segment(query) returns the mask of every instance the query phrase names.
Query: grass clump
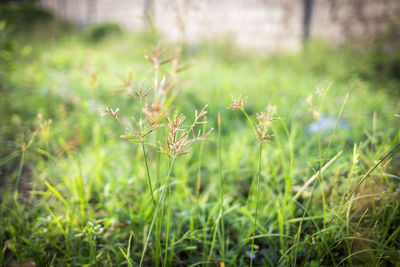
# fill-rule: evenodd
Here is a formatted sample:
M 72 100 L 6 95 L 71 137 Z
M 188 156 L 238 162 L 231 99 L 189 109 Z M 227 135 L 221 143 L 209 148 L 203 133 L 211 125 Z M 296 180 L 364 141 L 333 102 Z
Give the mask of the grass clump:
M 119 25 L 114 23 L 101 23 L 90 26 L 86 29 L 85 30 L 83 34 L 84 39 L 90 43 L 97 43 L 107 38 L 111 38 L 120 36 L 123 32 Z

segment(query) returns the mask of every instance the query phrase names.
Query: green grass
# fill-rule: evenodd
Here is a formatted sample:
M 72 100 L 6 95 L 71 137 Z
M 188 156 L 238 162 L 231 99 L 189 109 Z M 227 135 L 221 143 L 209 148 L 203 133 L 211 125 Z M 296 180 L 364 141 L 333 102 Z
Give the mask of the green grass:
M 2 30 L 0 81 L 0 184 L 0 262 L 4 265 L 34 261 L 39 266 L 87 265 L 94 266 L 138 266 L 143 254 L 143 266 L 163 265 L 172 266 L 248 266 L 254 252 L 253 266 L 298 265 L 352 265 L 393 266 L 400 262 L 399 155 L 396 149 L 380 162 L 399 142 L 399 98 L 400 80 L 376 68 L 372 48 L 357 52 L 345 46 L 334 47 L 318 42 L 312 43 L 303 51 L 270 55 L 236 49 L 227 42 L 205 43 L 198 46 L 182 46 L 183 63 L 193 61 L 194 65 L 180 75 L 177 86 L 179 92 L 173 105 L 175 110 L 185 114 L 192 122 L 192 114 L 208 103 L 207 128 L 217 129 L 212 134 L 213 141 L 193 145 L 193 154 L 180 156 L 172 162 L 153 146 L 166 133 L 150 134 L 143 147 L 121 139 L 124 129 L 116 120 L 100 116 L 99 107 L 120 108 L 119 118 L 124 122 L 133 114 L 139 116 L 137 102 L 116 91 L 125 90 L 124 81 L 130 70 L 135 87 L 143 80 L 151 87 L 153 74 L 146 72 L 152 67 L 142 56 L 157 44 L 161 37 L 148 33 L 115 35 L 97 42 L 87 42 L 85 33 L 55 24 L 47 24 L 50 30 L 45 34 L 34 31 L 13 33 L 7 24 Z M 248 96 L 246 111 L 252 119 L 269 104 L 277 105 L 279 120 L 273 122 L 269 133 L 275 136 L 263 145 L 260 155 L 259 143 L 244 115 L 226 109 L 231 103 L 231 96 L 240 96 Z M 317 105 L 320 115 L 343 121 L 348 126 L 307 134 L 307 125 L 315 121 L 305 99 L 318 88 L 325 88 L 330 84 L 330 89 Z M 21 132 L 28 143 L 35 128 L 39 134 L 33 138 L 32 145 L 25 150 L 21 148 Z M 49 131 L 39 126 L 37 116 L 53 120 Z M 174 54 L 174 44 L 164 43 L 168 54 Z M 253 226 L 256 221 L 255 236 L 252 249 Z M 314 176 L 307 188 L 301 187 Z M 150 178 L 154 196 L 149 192 Z M 12 49 L 4 40 L 13 42 Z M 147 250 L 142 252 L 148 237 Z M 160 211 L 155 213 L 154 202 Z M 218 112 L 222 121 L 218 125 Z

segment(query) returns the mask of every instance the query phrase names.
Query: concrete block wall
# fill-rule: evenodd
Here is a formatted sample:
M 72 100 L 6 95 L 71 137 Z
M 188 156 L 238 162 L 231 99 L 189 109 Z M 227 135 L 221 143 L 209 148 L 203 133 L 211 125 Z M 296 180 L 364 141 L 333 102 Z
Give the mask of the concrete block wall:
M 237 45 L 245 47 L 267 50 L 287 49 L 290 50 L 297 49 L 300 45 L 302 29 L 301 24 L 302 7 L 298 5 L 291 9 L 286 9 L 284 5 L 285 1 L 276 1 L 254 0 L 241 1 L 223 0 L 204 0 L 192 1 L 178 0 L 174 1 L 166 0 L 160 0 L 155 2 L 155 13 L 156 23 L 161 31 L 167 33 L 167 36 L 175 40 L 184 40 L 190 43 L 196 43 L 204 39 L 220 38 L 228 35 Z
M 347 40 L 363 40 L 371 38 L 385 31 L 390 23 L 396 23 L 400 25 L 400 0 L 314 0 L 314 7 L 311 31 L 311 36 L 318 37 L 339 42 L 344 42 Z
M 149 25 L 146 14 L 150 11 L 156 28 L 162 32 L 166 38 L 175 41 L 183 41 L 194 44 L 206 39 L 221 38 L 228 36 L 237 45 L 247 48 L 267 51 L 288 50 L 296 50 L 301 47 L 304 29 L 303 21 L 304 11 L 304 0 L 40 0 L 41 5 L 53 11 L 56 15 L 82 25 L 99 22 L 116 22 L 128 30 L 137 31 L 146 29 Z M 311 38 L 322 38 L 339 43 L 355 37 L 372 36 L 385 30 L 388 20 L 395 21 L 400 21 L 400 0 L 310 0 L 312 4 L 312 14 L 310 28 Z

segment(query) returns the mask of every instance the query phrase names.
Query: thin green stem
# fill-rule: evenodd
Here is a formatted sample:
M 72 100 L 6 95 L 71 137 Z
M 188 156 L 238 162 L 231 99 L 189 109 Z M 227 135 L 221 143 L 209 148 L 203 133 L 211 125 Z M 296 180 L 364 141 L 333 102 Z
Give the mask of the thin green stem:
M 18 190 L 18 188 L 20 181 L 22 173 L 23 165 L 24 165 L 25 153 L 25 149 L 22 149 L 21 156 L 20 164 L 19 166 L 17 179 L 15 185 L 15 192 L 19 191 Z
M 320 186 L 321 195 L 322 199 L 323 217 L 323 223 L 325 227 L 326 221 L 326 201 L 325 197 L 324 184 L 323 177 L 321 174 L 321 172 L 318 172 L 318 174 L 317 178 L 319 182 Z M 325 161 L 326 160 L 322 158 L 322 153 L 321 134 L 321 126 L 319 121 L 317 121 L 318 125 L 318 142 L 319 162 L 319 169 L 321 170 L 323 166 L 323 161 Z
M 344 200 L 344 204 L 342 205 L 346 204 L 353 195 L 358 189 L 361 185 L 371 174 L 377 167 L 397 149 L 400 147 L 400 142 L 399 142 L 386 154 L 371 168 L 369 170 L 363 177 L 359 182 L 355 188 L 350 192 Z
M 255 126 L 254 125 L 251 119 L 247 113 L 244 108 L 242 109 L 241 110 L 246 117 L 254 132 L 256 132 Z
M 223 186 L 222 167 L 221 146 L 221 117 L 219 112 L 218 117 L 218 165 L 219 185 L 220 204 L 221 224 L 221 231 L 220 244 L 222 252 L 222 255 L 224 258 L 225 254 L 225 244 L 224 246 L 225 238 L 224 230 L 223 209 Z
M 164 198 L 165 193 L 168 183 L 170 179 L 172 170 L 174 165 L 175 159 L 174 157 L 173 160 L 169 169 L 168 174 L 165 181 L 160 198 L 157 203 L 153 216 L 149 231 L 148 232 L 143 250 L 140 261 L 139 266 L 140 267 L 142 266 L 143 262 L 144 256 L 146 252 L 148 244 L 154 225 L 158 212 L 159 208 L 161 203 Z
M 76 179 L 76 184 L 78 196 L 80 201 L 80 206 L 81 214 L 85 220 L 86 216 L 86 200 L 85 196 L 83 180 L 83 176 L 82 171 L 80 158 L 78 153 L 77 155 L 76 158 L 77 161 L 78 175 Z
M 159 233 L 158 237 L 157 237 L 160 243 L 160 254 L 161 262 L 162 266 L 164 264 L 162 251 L 161 250 L 161 233 L 163 225 L 164 214 L 167 214 L 168 210 L 168 207 L 166 207 L 166 200 L 167 196 L 163 199 L 162 204 L 160 216 L 158 216 L 158 228 L 160 232 Z M 168 167 L 169 169 L 171 165 L 171 161 L 169 157 L 168 158 Z M 168 195 L 168 190 L 167 193 Z
M 156 188 L 159 187 L 160 170 L 160 164 L 161 166 L 160 157 L 160 153 L 156 153 L 156 182 L 155 186 Z M 156 131 L 156 139 L 155 146 L 158 146 L 159 142 L 160 138 L 161 139 L 160 135 L 160 131 Z
M 168 251 L 169 239 L 170 228 L 171 214 L 171 180 L 169 180 L 168 187 L 168 204 L 167 209 L 168 215 L 167 219 L 166 234 L 165 251 L 164 262 L 163 266 L 167 266 Z M 164 201 L 164 203 L 166 199 L 165 197 Z
M 330 137 L 328 145 L 326 149 L 322 158 L 322 161 L 320 160 L 320 169 L 321 169 L 325 162 L 334 137 L 340 121 L 345 106 L 349 97 L 349 93 L 347 93 L 340 109 L 336 122 L 335 126 Z M 326 219 L 327 221 L 326 214 L 326 203 L 324 191 L 323 181 L 324 181 L 322 172 L 319 172 L 318 178 L 320 183 L 322 196 L 323 206 L 323 212 L 324 216 L 323 218 L 324 228 L 326 225 Z M 321 159 L 321 140 L 320 134 L 321 136 L 320 129 L 320 125 L 318 122 L 319 130 L 319 147 L 320 159 Z
M 168 253 L 169 235 L 170 229 L 171 201 L 171 180 L 169 180 L 168 185 L 168 190 L 166 195 L 163 201 L 163 210 L 161 214 L 162 214 L 160 220 L 161 218 L 161 226 L 162 224 L 162 219 L 164 215 L 164 210 L 166 205 L 166 201 L 168 197 L 168 204 L 166 208 L 167 223 L 166 228 L 166 234 L 165 249 L 165 253 L 164 257 L 163 266 L 167 266 Z M 169 159 L 168 165 L 170 166 L 170 161 Z
M 200 148 L 198 162 L 198 168 L 196 188 L 196 194 L 195 207 L 193 219 L 191 221 L 191 230 L 193 233 L 194 229 L 194 224 L 198 222 L 199 223 L 200 223 L 199 212 L 199 202 L 201 186 L 201 172 L 202 162 L 203 146 L 204 142 L 201 142 L 200 144 Z M 190 244 L 192 247 L 194 241 L 195 240 L 191 239 Z M 206 124 L 203 124 L 203 131 L 204 133 L 205 129 Z
M 160 238 L 161 234 L 161 219 L 156 222 L 155 230 L 156 240 L 156 249 L 155 266 L 158 267 L 159 265 L 159 257 L 161 249 L 161 242 Z M 159 188 L 160 180 L 160 164 L 161 166 L 160 157 L 160 153 L 156 153 L 156 179 L 155 188 Z M 160 131 L 156 131 L 156 135 L 155 146 L 157 146 L 161 138 L 160 135 Z M 161 262 L 162 260 L 162 255 L 161 257 Z
M 217 151 L 218 163 L 219 197 L 219 215 L 218 215 L 214 230 L 213 235 L 211 246 L 208 257 L 208 261 L 207 266 L 209 262 L 210 262 L 212 253 L 215 245 L 216 234 L 221 221 L 220 245 L 221 247 L 221 254 L 224 258 L 225 253 L 225 249 L 224 242 L 225 241 L 224 234 L 223 210 L 223 184 L 222 171 L 221 150 L 221 117 L 219 112 L 218 117 L 218 138 Z
M 211 246 L 209 252 L 207 264 L 206 266 L 208 266 L 210 261 L 211 261 L 212 252 L 213 252 L 215 244 L 217 229 L 218 231 L 218 227 L 221 216 L 222 218 L 221 210 L 220 210 L 218 215 L 216 223 L 214 229 L 212 241 Z
M 259 201 L 260 182 L 261 166 L 262 150 L 262 146 L 263 142 L 260 141 L 259 154 L 259 162 L 257 180 L 257 187 L 256 200 L 256 204 L 254 220 L 253 232 L 251 249 L 250 262 L 250 267 L 253 265 L 253 257 L 254 247 L 255 233 L 257 221 L 257 216 Z
M 200 194 L 201 186 L 201 170 L 202 162 L 203 146 L 203 142 L 201 142 L 200 147 L 199 155 L 198 166 L 197 183 L 196 194 L 196 213 L 198 209 L 198 207 Z M 204 133 L 205 129 L 205 125 L 207 124 L 203 124 L 203 128 L 202 130 Z
M 344 108 L 347 102 L 349 95 L 349 93 L 347 93 L 343 102 L 340 110 L 338 116 L 334 129 L 330 137 L 330 139 L 327 147 L 325 151 L 322 164 L 324 164 L 324 162 L 326 159 L 334 137 L 340 121 L 340 119 L 344 110 Z
M 142 141 L 141 143 L 143 151 L 144 158 L 147 174 L 148 179 L 149 187 L 151 194 L 153 205 L 154 207 L 156 202 L 153 194 L 153 190 L 151 180 L 150 173 L 148 165 L 146 153 L 144 144 Z

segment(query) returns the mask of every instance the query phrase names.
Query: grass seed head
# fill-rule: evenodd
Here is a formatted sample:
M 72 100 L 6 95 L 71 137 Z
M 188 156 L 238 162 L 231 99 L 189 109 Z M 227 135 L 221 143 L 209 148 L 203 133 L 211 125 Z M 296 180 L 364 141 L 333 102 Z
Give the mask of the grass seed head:
M 30 132 L 30 134 L 26 141 L 26 135 L 23 133 L 20 134 L 20 140 L 21 142 L 20 147 L 22 151 L 26 151 L 33 143 L 34 139 L 38 134 L 38 132 L 36 129 L 34 132 Z
M 177 47 L 173 56 L 163 60 L 162 57 L 165 53 L 166 50 L 161 48 L 161 43 L 158 43 L 157 46 L 152 49 L 152 57 L 147 52 L 144 57 L 149 60 L 153 67 L 149 72 L 154 72 L 153 98 L 146 102 L 143 112 L 148 120 L 157 123 L 161 121 L 168 116 L 171 109 L 171 104 L 176 94 L 176 90 L 171 93 L 171 89 L 175 87 L 177 74 L 187 68 L 187 66 L 180 66 L 179 67 L 182 49 Z M 162 71 L 160 67 L 165 64 L 171 62 L 172 60 L 172 64 L 170 72 L 166 71 L 163 67 Z M 160 80 L 158 76 L 158 69 L 164 74 Z
M 182 114 L 175 114 L 173 118 L 168 118 L 168 136 L 164 138 L 164 143 L 160 143 L 161 148 L 161 152 L 171 158 L 176 158 L 179 156 L 191 153 L 190 146 L 194 143 L 198 141 L 203 141 L 212 140 L 208 137 L 213 129 L 210 130 L 204 134 L 200 130 L 195 134 L 194 128 L 198 125 L 207 123 L 206 116 L 207 112 L 206 109 L 207 105 L 199 112 L 195 111 L 194 122 L 189 126 L 184 126 L 183 124 L 187 118 Z
M 273 117 L 275 114 L 277 109 L 276 106 L 268 105 L 266 109 L 266 112 L 257 113 L 257 119 L 258 123 L 255 124 L 255 130 L 256 138 L 262 142 L 263 142 L 272 137 L 274 136 L 266 133 L 268 133 L 268 131 L 269 127 L 272 121 L 276 120 L 278 119 Z
M 128 90 L 127 95 L 140 101 L 142 101 L 145 97 L 149 95 L 153 88 L 151 88 L 146 92 L 143 91 L 144 84 L 144 80 L 140 85 L 139 89 L 132 92 L 132 87 L 128 87 Z
M 309 110 L 312 114 L 314 118 L 314 119 L 318 121 L 320 117 L 320 113 L 319 113 L 317 105 L 314 102 L 314 97 L 313 95 L 309 95 L 306 100 L 307 103 L 309 107 Z
M 149 73 L 159 69 L 161 65 L 165 64 L 173 60 L 173 57 L 163 60 L 161 59 L 166 50 L 161 48 L 161 42 L 159 42 L 156 47 L 152 48 L 152 53 L 153 55 L 151 56 L 146 52 L 144 57 L 154 66 L 147 72 Z
M 100 109 L 101 115 L 104 116 L 111 116 L 118 120 L 119 121 L 120 121 L 117 115 L 118 111 L 119 113 L 119 108 L 118 108 L 114 111 L 112 108 L 106 107 L 104 109 Z
M 229 109 L 233 109 L 231 110 L 235 109 L 244 110 L 245 104 L 246 106 L 247 98 L 249 97 L 243 98 L 242 98 L 240 94 L 239 96 L 236 100 L 232 95 L 232 99 L 233 103 L 228 107 L 226 108 Z
M 143 113 L 144 113 L 148 121 L 152 123 L 157 123 L 161 122 L 164 118 L 168 116 L 172 108 L 172 107 L 167 105 L 165 96 L 154 102 L 147 101 L 143 109 Z
M 145 121 L 141 119 L 138 121 L 133 117 L 131 118 L 135 125 L 135 127 L 132 126 L 132 124 L 128 124 L 128 129 L 127 127 L 128 133 L 125 134 L 120 136 L 122 139 L 133 140 L 137 141 L 141 143 L 144 143 L 147 136 L 154 131 L 163 126 L 164 125 L 153 123 L 152 123 L 146 119 Z
M 51 125 L 52 123 L 52 119 L 44 120 L 42 115 L 40 112 L 38 115 L 38 121 L 39 127 L 42 131 L 47 132 L 51 131 L 50 130 Z

